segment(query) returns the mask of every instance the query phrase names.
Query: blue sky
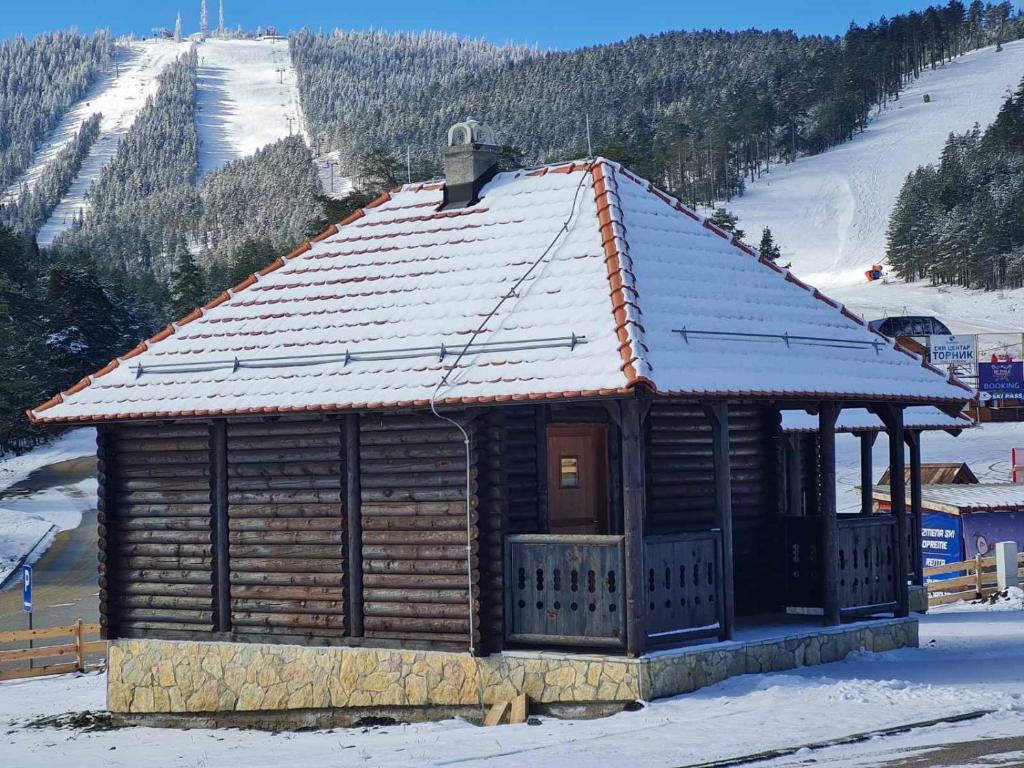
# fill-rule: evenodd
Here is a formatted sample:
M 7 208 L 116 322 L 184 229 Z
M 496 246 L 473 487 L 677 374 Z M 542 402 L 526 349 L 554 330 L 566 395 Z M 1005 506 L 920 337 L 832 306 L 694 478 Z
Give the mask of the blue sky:
M 657 2 L 610 0 L 562 2 L 558 0 L 516 0 L 512 2 L 423 0 L 381 2 L 328 0 L 225 0 L 227 26 L 251 28 L 272 23 L 285 30 L 307 27 L 317 29 L 377 27 L 398 30 L 438 29 L 470 36 L 482 36 L 497 43 L 509 41 L 538 44 L 543 48 L 567 48 L 617 40 L 633 35 L 677 29 L 718 28 L 791 28 L 802 34 L 841 34 L 852 20 L 862 23 L 928 5 L 927 0 L 734 0 L 722 3 L 693 0 Z M 116 35 L 131 32 L 142 36 L 155 26 L 173 26 L 175 14 L 181 10 L 185 31 L 198 29 L 200 0 L 46 0 L 42 2 L 0 0 L 0 39 L 75 26 L 84 31 L 109 27 Z M 211 24 L 215 24 L 217 0 L 209 0 Z

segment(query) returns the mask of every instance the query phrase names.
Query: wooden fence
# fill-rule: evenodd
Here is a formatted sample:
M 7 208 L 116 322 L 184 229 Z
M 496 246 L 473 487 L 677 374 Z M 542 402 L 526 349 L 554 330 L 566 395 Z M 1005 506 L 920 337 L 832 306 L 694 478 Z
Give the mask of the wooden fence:
M 99 636 L 100 624 L 86 624 L 79 619 L 74 624 L 49 628 L 0 632 L 0 681 L 46 675 L 86 671 L 88 656 L 106 652 L 107 642 L 103 640 L 89 640 L 89 636 Z M 47 660 L 44 666 L 34 666 L 35 660 Z M 36 641 L 50 641 L 54 644 L 34 645 Z M 25 647 L 3 648 L 15 644 Z M 25 663 L 16 667 L 14 663 Z
M 924 568 L 923 573 L 926 580 L 929 608 L 962 600 L 972 600 L 987 597 L 998 591 L 995 558 L 978 556 L 971 560 Z M 1024 554 L 1020 554 L 1018 560 L 1018 576 L 1024 579 Z M 930 580 L 936 576 L 950 576 L 937 580 Z

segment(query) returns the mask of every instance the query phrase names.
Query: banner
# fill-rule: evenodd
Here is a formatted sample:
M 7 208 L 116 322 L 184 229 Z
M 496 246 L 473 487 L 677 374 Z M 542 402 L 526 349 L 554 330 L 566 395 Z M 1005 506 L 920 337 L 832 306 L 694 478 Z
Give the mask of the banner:
M 973 366 L 976 362 L 976 353 L 977 339 L 975 335 L 930 335 L 929 340 L 929 360 L 934 365 L 952 365 Z
M 922 516 L 922 561 L 925 568 L 963 561 L 962 531 L 960 516 L 943 513 L 927 513 Z M 957 576 L 953 573 L 928 578 L 935 580 Z
M 991 399 L 1017 399 L 1024 398 L 1024 362 L 979 363 L 978 367 L 979 377 L 979 390 L 989 395 Z
M 1001 541 L 1015 541 L 1020 549 L 1024 544 L 1024 512 L 1010 511 L 999 511 L 997 512 L 987 512 L 967 513 L 962 516 L 963 535 L 965 548 L 964 559 L 971 559 L 976 555 L 993 556 L 995 544 Z

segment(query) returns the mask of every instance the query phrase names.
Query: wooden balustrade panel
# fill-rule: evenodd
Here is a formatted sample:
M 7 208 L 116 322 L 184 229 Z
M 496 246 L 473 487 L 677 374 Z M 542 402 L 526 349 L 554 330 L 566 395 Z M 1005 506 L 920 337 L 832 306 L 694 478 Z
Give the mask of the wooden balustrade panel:
M 720 546 L 718 533 L 702 533 L 649 537 L 645 541 L 645 600 L 648 613 L 646 623 L 648 637 L 670 640 L 673 635 L 696 631 L 711 635 L 716 631 L 720 620 L 721 580 Z
M 897 600 L 897 582 L 896 551 L 894 533 L 895 521 L 887 515 L 869 518 L 840 519 L 838 539 L 840 607 L 847 610 L 864 607 L 887 605 Z
M 366 638 L 416 642 L 465 651 L 470 637 L 469 584 L 478 595 L 480 576 L 479 560 L 478 499 L 479 454 L 474 446 L 470 455 L 471 551 L 467 559 L 466 457 L 462 433 L 430 413 L 369 415 L 360 417 L 360 457 L 364 624 Z M 474 600 L 472 623 L 475 642 L 480 640 L 479 600 Z M 467 428 L 475 444 L 476 426 L 470 424 Z
M 621 536 L 519 535 L 506 538 L 508 566 L 506 588 L 508 595 L 507 628 L 509 642 L 519 642 L 610 647 L 621 647 L 625 641 L 623 544 Z
M 204 423 L 158 423 L 150 424 L 126 424 L 104 427 L 101 433 L 99 535 L 101 622 L 107 637 L 147 637 L 178 636 L 183 633 L 208 634 L 214 629 L 212 525 L 210 477 L 210 427 Z
M 344 499 L 345 477 L 342 419 L 326 418 L 227 423 L 228 536 L 231 628 L 235 635 L 300 642 L 321 641 L 344 636 Z

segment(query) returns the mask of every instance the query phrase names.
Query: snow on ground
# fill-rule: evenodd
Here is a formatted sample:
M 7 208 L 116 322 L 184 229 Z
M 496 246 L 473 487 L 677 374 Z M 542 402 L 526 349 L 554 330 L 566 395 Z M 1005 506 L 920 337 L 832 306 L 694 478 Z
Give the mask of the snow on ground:
M 96 447 L 95 429 L 89 428 L 71 430 L 57 440 L 20 456 L 0 456 L 0 585 L 4 582 L 11 571 L 21 563 L 23 556 L 30 565 L 44 554 L 58 531 L 78 527 L 83 512 L 95 506 L 96 482 L 93 477 L 70 486 L 54 487 L 16 492 L 12 487 L 25 480 L 32 472 L 60 462 L 95 455 Z
M 1010 451 L 1013 447 L 1024 448 L 1024 428 L 1018 423 L 1006 422 L 1002 423 L 987 423 L 963 431 L 957 438 L 943 431 L 924 431 L 921 440 L 922 462 L 967 462 L 982 483 L 1010 482 Z M 860 506 L 860 475 L 859 440 L 855 435 L 836 434 L 837 470 L 837 508 L 839 512 L 856 512 Z M 888 439 L 885 433 L 880 433 L 873 447 L 874 482 L 878 480 L 888 466 Z
M 336 150 L 317 157 L 314 161 L 316 166 L 322 190 L 329 197 L 340 199 L 352 192 L 354 186 L 351 179 L 343 175 L 342 165 L 340 159 L 340 153 Z
M 104 709 L 104 675 L 100 674 L 0 683 L 0 744 L 17 766 L 50 766 L 68 758 L 82 766 L 180 766 L 245 764 L 251 768 L 289 764 L 348 766 L 523 766 L 541 768 L 585 764 L 590 768 L 670 767 L 744 755 L 980 710 L 997 710 L 974 724 L 974 731 L 985 729 L 1024 734 L 1024 624 L 1019 613 L 961 609 L 924 617 L 921 628 L 922 647 L 881 654 L 855 653 L 841 662 L 778 674 L 741 676 L 691 694 L 655 702 L 641 710 L 592 721 L 541 719 L 540 724 L 478 728 L 462 721 L 297 733 L 273 733 L 233 730 L 172 730 L 141 728 L 94 732 L 25 727 L 26 720 L 41 716 Z M 958 729 L 952 725 L 929 730 L 931 740 Z
M 889 212 L 907 175 L 920 165 L 937 162 L 948 133 L 968 131 L 976 122 L 985 128 L 995 117 L 1003 101 L 1024 75 L 1024 40 L 1006 44 L 1001 53 L 989 48 L 967 54 L 933 71 L 926 71 L 900 95 L 899 99 L 873 119 L 864 133 L 820 155 L 803 158 L 788 166 L 777 166 L 760 179 L 749 184 L 746 193 L 728 204 L 740 219 L 750 241 L 757 244 L 762 227 L 769 226 L 782 248 L 782 263 L 791 262 L 795 274 L 871 319 L 889 314 L 934 314 L 944 320 L 954 332 L 965 333 L 1020 328 L 1024 302 L 1024 290 L 1001 295 L 953 289 L 939 291 L 927 284 L 866 283 L 863 272 L 883 260 Z
M 259 148 L 295 133 L 303 133 L 296 77 L 286 40 L 207 40 L 198 47 L 199 64 L 197 88 L 197 126 L 200 142 L 199 175 L 215 170 L 227 162 L 253 154 Z
M 73 108 L 54 136 L 41 151 L 41 155 L 56 154 L 62 141 L 68 141 L 66 123 L 76 128 L 84 118 L 95 112 L 102 112 L 100 135 L 83 163 L 79 174 L 37 236 L 40 246 L 49 246 L 60 233 L 71 227 L 80 210 L 87 212 L 86 193 L 106 162 L 114 156 L 121 140 L 129 129 L 149 96 L 155 94 L 158 85 L 157 77 L 170 62 L 189 49 L 189 43 L 170 40 L 151 40 L 132 43 L 118 55 L 118 76 L 104 79 L 97 93 L 93 91 Z

